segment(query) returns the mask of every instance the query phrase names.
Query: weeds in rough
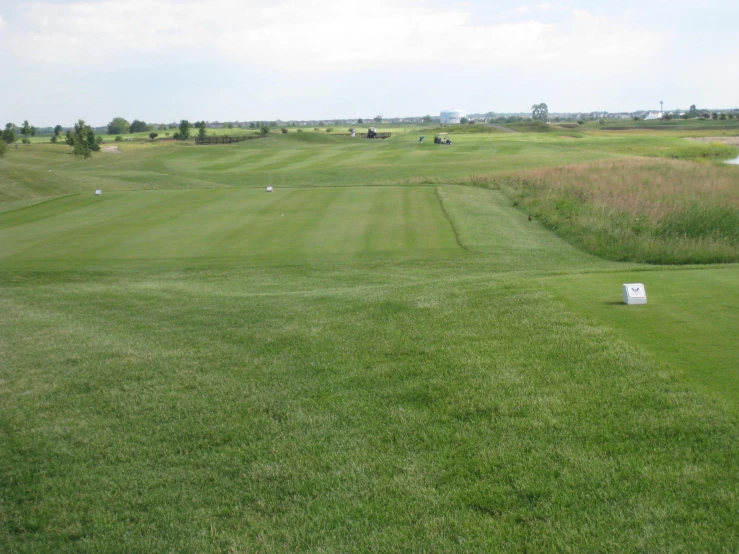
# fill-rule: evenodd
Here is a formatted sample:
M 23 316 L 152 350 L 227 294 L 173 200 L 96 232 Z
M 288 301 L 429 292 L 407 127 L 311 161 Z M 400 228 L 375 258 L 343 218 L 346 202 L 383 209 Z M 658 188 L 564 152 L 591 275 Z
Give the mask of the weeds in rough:
M 497 179 L 496 184 L 509 192 L 515 203 L 531 213 L 542 223 L 582 248 L 607 259 L 669 264 L 739 262 L 739 173 L 736 168 L 669 160 L 655 161 L 651 160 L 627 159 L 590 164 L 537 170 Z

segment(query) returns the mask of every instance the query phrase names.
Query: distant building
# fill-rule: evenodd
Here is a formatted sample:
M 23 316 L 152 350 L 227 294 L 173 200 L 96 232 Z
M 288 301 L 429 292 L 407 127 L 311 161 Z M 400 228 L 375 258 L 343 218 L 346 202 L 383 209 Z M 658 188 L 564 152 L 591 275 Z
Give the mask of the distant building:
M 451 109 L 449 110 L 441 111 L 440 118 L 440 122 L 442 125 L 447 124 L 460 124 L 462 118 L 466 117 L 466 112 L 462 110 L 458 109 Z

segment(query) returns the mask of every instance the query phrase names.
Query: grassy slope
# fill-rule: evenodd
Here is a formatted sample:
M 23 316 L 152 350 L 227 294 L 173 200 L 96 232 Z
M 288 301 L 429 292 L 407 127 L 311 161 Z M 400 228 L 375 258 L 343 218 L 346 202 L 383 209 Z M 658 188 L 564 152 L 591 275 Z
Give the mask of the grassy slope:
M 525 219 L 499 191 L 442 185 L 436 192 L 466 254 L 455 259 L 381 261 L 361 256 L 351 263 L 170 271 L 0 271 L 0 294 L 5 316 L 0 322 L 0 549 L 15 551 L 104 551 L 407 550 L 411 551 L 570 550 L 590 551 L 725 550 L 739 540 L 735 517 L 739 481 L 737 417 L 709 393 L 691 387 L 659 359 L 662 339 L 644 340 L 597 324 L 599 315 L 561 298 L 544 275 L 590 272 L 581 280 L 588 298 L 600 299 L 597 272 L 627 268 L 588 256 Z M 343 143 L 266 143 L 254 159 L 234 148 L 184 154 L 185 149 L 142 150 L 61 170 L 92 181 L 153 187 L 196 182 L 256 186 L 265 177 L 291 172 L 315 187 L 330 172 L 332 182 L 356 183 L 357 163 L 369 159 L 396 181 L 438 179 L 433 171 L 455 175 L 516 167 L 525 160 L 551 164 L 564 149 L 575 159 L 614 155 L 591 144 L 564 147 L 557 138 L 504 140 L 470 137 L 467 150 L 439 151 L 438 159 L 398 142 L 345 147 Z M 648 292 L 658 298 L 660 272 L 649 272 Z M 444 155 L 467 161 L 467 167 L 441 164 Z M 681 317 L 702 317 L 699 302 Z M 419 175 L 413 156 L 427 159 Z M 658 318 L 671 302 L 662 295 Z M 202 181 L 205 173 L 219 174 L 218 181 Z M 203 168 L 236 162 L 232 169 Z M 342 156 L 351 156 L 354 164 L 342 167 Z M 618 328 L 613 318 L 599 321 Z

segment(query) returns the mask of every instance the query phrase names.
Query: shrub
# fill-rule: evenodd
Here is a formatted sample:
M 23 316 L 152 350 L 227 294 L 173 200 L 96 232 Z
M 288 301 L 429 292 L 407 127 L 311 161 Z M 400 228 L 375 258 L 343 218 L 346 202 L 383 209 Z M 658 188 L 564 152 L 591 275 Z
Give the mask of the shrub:
M 123 140 L 122 136 L 118 135 L 119 136 L 116 136 L 114 140 L 116 141 L 114 142 L 119 142 L 123 141 Z
M 270 128 L 267 126 L 262 126 L 259 132 L 264 136 L 268 135 L 270 131 Z
M 315 133 L 316 132 L 319 132 L 320 130 L 321 129 L 317 127 L 313 129 Z
M 298 133 L 302 133 L 303 131 L 303 129 L 298 128 L 297 131 Z
M 4 140 L 0 139 L 0 157 L 2 157 L 5 155 L 7 148 L 7 144 Z
M 577 123 L 578 125 L 582 125 L 586 122 L 583 120 L 578 120 Z
M 158 137 L 158 133 L 155 132 L 151 132 L 149 135 L 149 137 L 152 141 L 156 139 Z
M 333 132 L 333 128 L 329 127 L 325 129 L 325 132 L 329 133 Z
M 281 130 L 281 131 L 283 134 L 287 134 L 288 133 L 288 129 L 283 127 Z
M 22 139 L 22 143 L 27 145 L 30 144 L 31 140 L 25 137 Z

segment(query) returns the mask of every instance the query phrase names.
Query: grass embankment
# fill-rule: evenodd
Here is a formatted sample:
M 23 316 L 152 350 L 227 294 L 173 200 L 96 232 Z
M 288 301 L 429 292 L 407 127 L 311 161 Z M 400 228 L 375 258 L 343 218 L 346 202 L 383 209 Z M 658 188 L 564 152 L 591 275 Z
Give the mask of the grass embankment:
M 530 171 L 499 181 L 510 193 L 515 202 L 548 227 L 575 244 L 594 254 L 611 260 L 669 264 L 739 262 L 739 171 L 734 167 L 663 160 L 626 159 L 603 161 L 591 164 Z

